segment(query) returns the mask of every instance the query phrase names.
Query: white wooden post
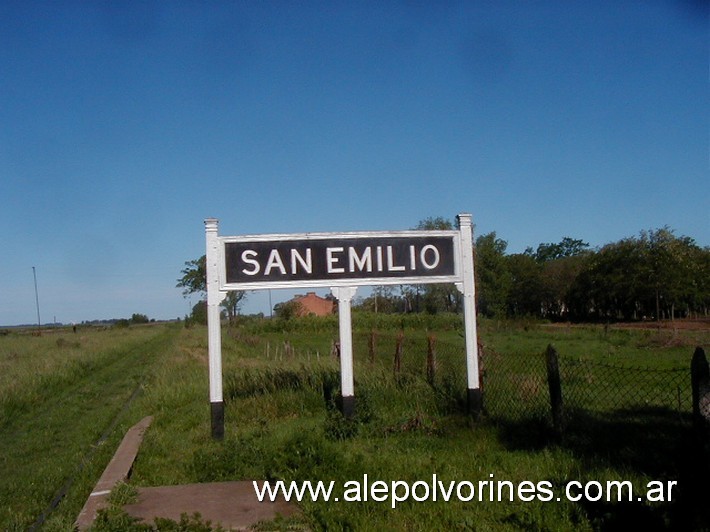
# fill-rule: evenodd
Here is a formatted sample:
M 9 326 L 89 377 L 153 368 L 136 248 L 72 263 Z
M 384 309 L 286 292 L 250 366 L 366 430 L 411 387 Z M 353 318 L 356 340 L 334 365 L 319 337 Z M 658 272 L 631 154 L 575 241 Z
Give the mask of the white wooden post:
M 219 306 L 226 296 L 226 292 L 219 291 L 219 267 L 221 256 L 218 235 L 218 220 L 210 217 L 204 221 L 206 236 L 206 277 L 207 299 L 208 340 L 209 370 L 209 393 L 211 413 L 211 431 L 213 439 L 222 439 L 224 435 L 224 409 L 222 379 L 222 360 L 221 337 L 220 310 Z
M 470 214 L 459 214 L 457 218 L 460 232 L 461 269 L 462 283 L 457 285 L 463 296 L 464 321 L 467 371 L 467 395 L 469 411 L 478 414 L 482 407 L 482 398 L 479 379 L 478 350 L 475 297 L 475 291 L 473 249 L 472 218 Z
M 353 357 L 352 338 L 351 309 L 351 302 L 356 292 L 357 287 L 332 287 L 331 292 L 338 299 L 339 322 L 340 352 L 341 384 L 342 406 L 342 412 L 345 417 L 351 417 L 354 413 L 355 408 L 354 385 Z

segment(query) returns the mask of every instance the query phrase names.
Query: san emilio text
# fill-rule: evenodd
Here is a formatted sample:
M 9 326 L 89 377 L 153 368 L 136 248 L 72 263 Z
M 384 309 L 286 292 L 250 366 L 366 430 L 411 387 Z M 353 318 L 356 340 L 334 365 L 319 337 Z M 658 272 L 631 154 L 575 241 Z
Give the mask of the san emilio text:
M 276 248 L 263 252 L 253 249 L 244 249 L 239 256 L 241 263 L 238 269 L 241 274 L 248 276 L 258 276 L 312 274 L 314 270 L 314 261 L 325 264 L 326 274 L 351 274 L 361 272 L 373 273 L 412 272 L 417 273 L 435 270 L 440 264 L 442 258 L 439 250 L 433 243 L 421 246 L 409 245 L 405 253 L 397 252 L 394 246 L 367 246 L 359 250 L 354 246 L 334 246 L 314 249 L 310 247 L 301 250 L 293 248 L 285 250 Z

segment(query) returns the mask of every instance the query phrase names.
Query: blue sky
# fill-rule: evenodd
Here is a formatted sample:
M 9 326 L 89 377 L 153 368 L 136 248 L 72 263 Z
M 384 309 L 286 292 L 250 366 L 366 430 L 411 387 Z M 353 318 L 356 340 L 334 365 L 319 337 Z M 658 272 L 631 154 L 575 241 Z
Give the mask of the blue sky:
M 0 263 L 0 324 L 36 323 L 32 266 L 36 267 L 42 322 L 68 322 L 144 314 L 160 320 L 186 315 L 189 303 L 174 286 L 184 262 L 204 254 L 204 218 L 218 217 L 221 235 L 286 232 L 410 229 L 425 217 L 472 213 L 477 235 L 495 231 L 513 253 L 570 236 L 598 246 L 665 225 L 710 246 L 708 119 L 708 3 L 703 1 L 539 2 L 283 2 L 103 2 L 7 0 L 0 3 L 0 209 L 2 256 Z M 268 295 L 250 293 L 245 312 L 268 312 Z M 288 295 L 275 292 L 274 303 Z

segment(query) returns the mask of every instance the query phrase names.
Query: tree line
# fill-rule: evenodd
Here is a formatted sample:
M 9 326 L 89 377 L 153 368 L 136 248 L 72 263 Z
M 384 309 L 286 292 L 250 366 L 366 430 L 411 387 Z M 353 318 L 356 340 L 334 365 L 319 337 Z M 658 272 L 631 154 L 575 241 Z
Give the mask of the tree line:
M 474 245 L 474 263 L 476 279 L 477 313 L 487 317 L 530 317 L 560 321 L 596 321 L 662 319 L 707 316 L 710 308 L 710 247 L 700 247 L 691 237 L 675 235 L 672 229 L 665 227 L 649 231 L 594 249 L 582 240 L 566 237 L 557 243 L 542 243 L 521 253 L 507 254 L 507 243 L 493 232 L 476 237 Z M 376 312 L 461 312 L 461 295 L 454 286 L 440 285 L 421 286 L 376 287 L 370 297 L 358 301 L 360 308 Z M 451 229 L 454 224 L 442 218 L 429 218 L 419 223 L 416 229 Z
M 675 236 L 671 229 L 665 228 L 643 231 L 636 237 L 631 237 L 591 250 L 586 242 L 567 238 L 556 244 L 540 244 L 536 250 L 529 249 L 521 254 L 504 255 L 506 244 L 493 233 L 478 238 L 476 243 L 477 263 L 479 271 L 479 307 L 485 315 L 505 314 L 511 316 L 529 315 L 554 320 L 593 321 L 655 319 L 672 319 L 678 317 L 707 316 L 710 305 L 710 248 L 698 246 L 692 238 Z
M 583 240 L 566 237 L 557 243 L 542 243 L 521 253 L 507 254 L 507 243 L 493 232 L 476 237 L 474 244 L 474 264 L 478 313 L 487 317 L 529 317 L 561 321 L 597 321 L 662 319 L 707 316 L 710 308 L 710 247 L 701 247 L 691 237 L 675 235 L 672 229 L 663 227 L 593 249 Z M 378 313 L 447 312 L 459 313 L 462 309 L 462 296 L 454 285 L 375 286 L 370 296 L 358 299 L 353 303 L 357 309 Z M 177 286 L 183 288 L 183 294 L 204 293 L 205 283 L 205 256 L 186 262 Z M 416 228 L 421 230 L 452 229 L 455 225 L 442 217 L 421 220 Z M 230 318 L 236 316 L 245 296 L 245 292 L 230 292 L 224 305 Z

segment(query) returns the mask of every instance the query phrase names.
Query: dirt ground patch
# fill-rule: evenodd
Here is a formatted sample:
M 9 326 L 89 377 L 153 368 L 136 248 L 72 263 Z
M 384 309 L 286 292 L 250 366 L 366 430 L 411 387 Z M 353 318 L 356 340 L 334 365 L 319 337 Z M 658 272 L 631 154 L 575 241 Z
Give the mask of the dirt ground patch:
M 613 323 L 608 326 L 614 329 L 658 330 L 675 331 L 673 330 L 688 331 L 710 331 L 710 317 L 708 318 L 688 318 L 672 320 L 630 322 L 623 322 Z M 583 327 L 587 327 L 591 324 L 552 323 L 545 326 L 556 328 Z
M 687 318 L 683 319 L 654 321 L 629 322 L 613 324 L 612 328 L 642 329 L 655 330 L 670 330 L 705 331 L 710 329 L 710 318 Z

